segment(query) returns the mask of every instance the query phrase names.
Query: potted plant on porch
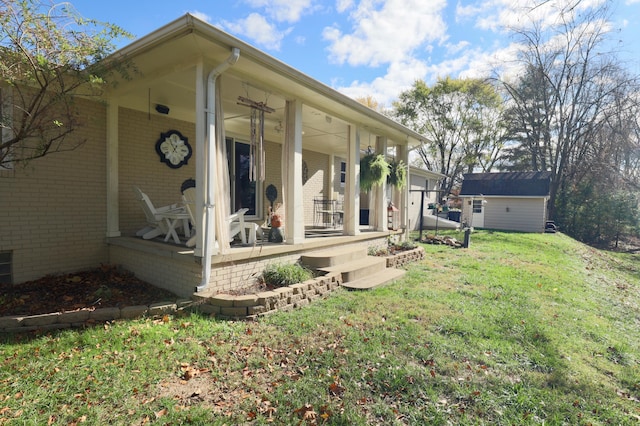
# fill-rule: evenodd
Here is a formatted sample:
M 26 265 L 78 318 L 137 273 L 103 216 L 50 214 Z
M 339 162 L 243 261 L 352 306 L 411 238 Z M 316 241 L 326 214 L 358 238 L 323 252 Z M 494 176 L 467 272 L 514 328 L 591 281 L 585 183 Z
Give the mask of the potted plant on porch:
M 403 189 L 406 185 L 407 173 L 407 167 L 402 160 L 395 160 L 388 163 L 389 171 L 387 179 L 387 183 L 399 189 Z
M 360 162 L 360 187 L 364 192 L 368 192 L 375 186 L 381 185 L 387 177 L 389 173 L 389 165 L 382 154 L 369 153 L 363 157 Z

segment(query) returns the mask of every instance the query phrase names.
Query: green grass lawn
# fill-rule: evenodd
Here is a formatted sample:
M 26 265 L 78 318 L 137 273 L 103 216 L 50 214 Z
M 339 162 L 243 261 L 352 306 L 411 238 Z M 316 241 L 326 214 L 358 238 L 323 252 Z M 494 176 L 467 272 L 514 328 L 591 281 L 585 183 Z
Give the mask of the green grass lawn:
M 272 315 L 257 322 L 228 322 L 195 314 L 116 322 L 84 330 L 69 330 L 42 335 L 0 336 L 0 424 L 212 424 L 449 425 L 519 425 L 523 424 L 572 425 L 638 424 L 640 420 L 640 292 L 640 265 L 636 256 L 603 252 L 582 245 L 561 234 L 523 234 L 480 231 L 473 234 L 470 249 L 454 249 L 443 246 L 425 246 L 426 260 L 410 265 L 403 280 L 369 292 L 340 291 L 302 310 Z

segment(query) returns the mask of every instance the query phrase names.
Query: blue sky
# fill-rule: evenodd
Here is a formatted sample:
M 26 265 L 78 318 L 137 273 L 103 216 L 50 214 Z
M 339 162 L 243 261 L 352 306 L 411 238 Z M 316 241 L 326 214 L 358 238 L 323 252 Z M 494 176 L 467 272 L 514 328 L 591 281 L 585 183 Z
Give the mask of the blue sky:
M 352 97 L 371 96 L 383 105 L 388 105 L 417 79 L 433 82 L 439 77 L 482 77 L 494 62 L 507 61 L 513 51 L 513 40 L 507 37 L 503 28 L 520 22 L 524 9 L 529 10 L 534 3 L 541 3 L 536 11 L 543 19 L 554 16 L 553 9 L 556 4 L 575 0 L 262 0 L 182 0 L 178 1 L 118 0 L 103 1 L 89 0 L 70 1 L 82 16 L 116 24 L 138 37 L 142 36 L 187 13 L 191 13 L 273 56 L 312 77 Z M 613 12 L 610 24 L 623 60 L 628 61 L 631 72 L 640 73 L 640 0 L 621 0 L 613 3 Z M 598 4 L 607 0 L 582 0 L 579 7 Z

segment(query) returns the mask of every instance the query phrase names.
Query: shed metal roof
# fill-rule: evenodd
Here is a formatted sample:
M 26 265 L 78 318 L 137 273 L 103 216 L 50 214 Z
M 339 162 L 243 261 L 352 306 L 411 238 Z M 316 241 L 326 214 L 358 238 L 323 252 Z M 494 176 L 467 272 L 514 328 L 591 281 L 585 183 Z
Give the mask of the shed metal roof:
M 550 191 L 551 173 L 545 171 L 543 172 L 511 172 L 489 173 L 472 173 L 463 175 L 463 181 L 461 189 L 460 196 L 537 196 L 541 197 L 548 196 Z

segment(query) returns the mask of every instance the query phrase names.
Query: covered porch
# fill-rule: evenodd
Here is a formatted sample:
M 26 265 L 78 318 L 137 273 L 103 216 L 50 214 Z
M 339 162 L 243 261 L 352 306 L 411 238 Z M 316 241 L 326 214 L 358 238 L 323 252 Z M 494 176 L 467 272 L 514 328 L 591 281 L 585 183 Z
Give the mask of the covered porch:
M 215 284 L 197 292 L 209 294 L 232 292 L 251 286 L 269 263 L 293 263 L 298 261 L 302 255 L 319 250 L 350 247 L 359 248 L 379 247 L 386 244 L 389 236 L 398 234 L 392 231 L 383 232 L 367 231 L 355 236 L 331 235 L 320 238 L 307 238 L 301 243 L 289 244 L 262 243 L 250 246 L 235 246 L 225 254 L 219 253 L 212 256 L 212 280 Z M 182 297 L 189 298 L 196 292 L 194 286 L 202 276 L 202 258 L 194 255 L 194 250 L 175 244 L 166 244 L 130 236 L 109 238 L 111 261 L 135 273 L 139 278 L 171 291 Z
M 391 233 L 387 229 L 387 204 L 392 201 L 399 209 L 400 229 L 407 229 L 407 191 L 392 190 L 384 184 L 365 194 L 359 190 L 360 156 L 371 151 L 408 163 L 408 151 L 421 137 L 391 120 L 188 14 L 114 54 L 133 62 L 137 71 L 131 80 L 120 82 L 108 97 L 107 119 L 108 163 L 108 240 L 112 262 L 126 266 L 140 277 L 155 276 L 148 281 L 183 294 L 189 289 L 226 291 L 242 284 L 243 276 L 229 277 L 230 265 L 242 264 L 247 274 L 258 275 L 268 261 L 292 262 L 304 251 L 344 244 L 380 244 Z M 144 222 L 144 215 L 131 189 L 139 186 L 157 206 L 181 202 L 180 185 L 187 179 L 196 180 L 194 227 L 196 231 L 195 248 L 133 238 Z M 284 240 L 281 244 L 262 242 L 244 248 L 230 243 L 224 219 L 239 209 L 247 209 L 244 219 L 267 231 L 273 209 L 282 217 Z M 192 152 L 178 164 L 169 165 L 157 147 L 164 133 L 178 131 Z M 319 220 L 316 200 L 331 201 L 336 206 L 328 219 Z

